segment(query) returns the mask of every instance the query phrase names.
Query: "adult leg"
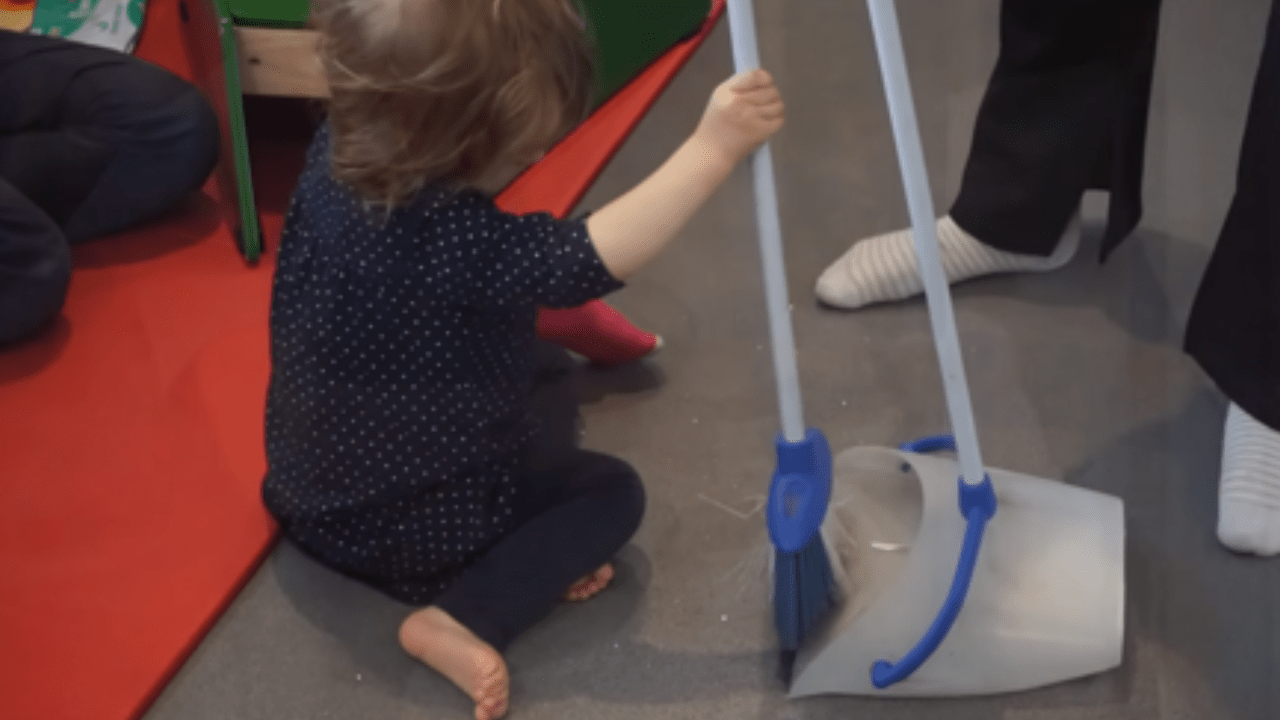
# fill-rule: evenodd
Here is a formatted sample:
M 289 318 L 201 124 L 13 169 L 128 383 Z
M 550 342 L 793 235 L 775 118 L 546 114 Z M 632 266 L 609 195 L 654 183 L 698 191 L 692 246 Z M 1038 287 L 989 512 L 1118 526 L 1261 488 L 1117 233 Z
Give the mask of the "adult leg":
M 1186 349 L 1232 402 L 1226 425 L 1221 476 L 1218 536 L 1224 544 L 1239 551 L 1268 555 L 1280 553 L 1280 167 L 1280 3 L 1273 2 L 1262 59 L 1257 73 L 1238 168 L 1236 192 L 1195 301 L 1187 332 Z
M 67 242 L 60 229 L 44 212 L 0 176 L 0 347 L 27 337 L 59 312 L 63 304 L 70 279 L 71 259 Z
M 0 107 L 0 174 L 56 222 L 71 243 L 116 232 L 153 218 L 202 185 L 216 162 L 219 141 L 216 115 L 194 86 L 158 67 L 121 53 L 59 39 L 0 32 L 0 96 L 7 99 Z
M 1001 53 L 977 118 L 971 153 L 951 216 L 967 232 L 994 247 L 1011 252 L 1045 256 L 1052 251 L 1087 189 L 1108 190 L 1112 193 L 1104 252 L 1114 247 L 1137 226 L 1142 212 L 1141 187 L 1148 111 L 1159 24 L 1160 0 L 1080 0 L 1050 3 L 1006 0 L 1002 5 Z
M 998 272 L 1043 271 L 1059 268 L 1074 256 L 1079 232 L 1072 219 L 1087 188 L 1111 191 L 1111 208 L 1103 256 L 1132 231 L 1141 216 L 1141 177 L 1149 99 L 1159 20 L 1159 0 L 1134 0 L 1117 4 L 1108 0 L 1076 0 L 1046 3 L 1035 0 L 1005 0 L 1001 8 L 1001 52 L 977 116 L 974 136 L 959 195 L 949 214 L 937 222 L 945 271 L 952 282 Z M 848 308 L 910 297 L 922 292 L 909 229 L 861 240 L 830 266 L 817 281 L 816 293 L 827 304 Z

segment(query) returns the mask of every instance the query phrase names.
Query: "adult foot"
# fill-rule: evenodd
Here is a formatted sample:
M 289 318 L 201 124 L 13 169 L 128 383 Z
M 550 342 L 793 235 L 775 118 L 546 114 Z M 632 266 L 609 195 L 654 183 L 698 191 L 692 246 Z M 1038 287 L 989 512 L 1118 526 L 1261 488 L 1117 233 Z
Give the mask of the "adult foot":
M 636 361 L 662 347 L 662 339 L 658 336 L 640 329 L 618 311 L 600 300 L 593 300 L 579 307 L 566 309 L 540 309 L 537 318 L 538 337 L 558 344 L 600 365 L 616 365 Z
M 846 309 L 854 309 L 877 303 L 907 299 L 923 292 L 912 231 L 907 229 L 867 238 L 857 242 L 822 273 L 816 284 L 815 292 L 825 304 Z M 1054 252 L 1047 257 L 1011 253 L 986 245 L 963 230 L 948 216 L 938 219 L 936 226 L 940 255 L 948 282 L 954 283 L 990 274 L 1016 272 L 1044 272 L 1063 267 L 1073 258 L 1079 246 L 1080 228 L 1078 215 L 1072 220 Z
M 475 720 L 495 720 L 505 715 L 509 705 L 509 673 L 504 661 L 499 653 L 444 611 L 433 606 L 416 611 L 403 621 L 398 635 L 403 649 L 409 654 L 443 675 L 466 693 L 475 703 Z
M 571 601 L 582 601 L 590 598 L 597 594 L 607 587 L 615 575 L 615 571 L 611 564 L 605 564 L 589 575 L 575 582 L 566 593 L 565 599 Z
M 1224 545 L 1237 552 L 1268 556 L 1280 553 L 1280 432 L 1261 423 L 1233 403 L 1228 412 L 1224 436 L 1219 508 L 1218 537 Z

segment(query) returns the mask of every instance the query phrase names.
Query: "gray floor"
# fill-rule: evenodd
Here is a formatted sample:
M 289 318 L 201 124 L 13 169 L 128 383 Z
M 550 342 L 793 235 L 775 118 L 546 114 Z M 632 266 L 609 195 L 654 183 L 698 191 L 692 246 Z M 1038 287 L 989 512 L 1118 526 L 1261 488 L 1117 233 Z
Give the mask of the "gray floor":
M 592 603 L 559 611 L 511 651 L 515 719 L 542 720 L 654 718 L 1001 718 L 1005 720 L 1073 720 L 1127 718 L 1259 720 L 1280 717 L 1280 562 L 1232 557 L 1213 538 L 1224 400 L 1179 350 L 1183 324 L 1230 195 L 1239 139 L 1269 2 L 1173 0 L 1167 3 L 1149 142 L 1147 213 L 1138 235 L 1101 268 L 1095 261 L 1100 199 L 1086 205 L 1094 227 L 1077 262 L 1050 276 L 994 279 L 960 287 L 955 298 L 987 463 L 1118 493 L 1127 500 L 1129 604 L 1125 662 L 1112 673 L 1020 695 L 960 701 L 885 701 L 840 697 L 788 703 L 774 681 L 765 584 L 756 572 L 768 542 L 754 500 L 767 484 L 776 418 L 748 170 L 741 168 L 663 256 L 615 298 L 621 309 L 665 335 L 669 348 L 640 368 L 584 375 L 589 446 L 627 457 L 647 479 L 651 502 L 644 525 L 622 559 L 617 585 Z M 924 303 L 914 302 L 848 314 L 818 308 L 811 287 L 820 270 L 859 236 L 904 226 L 907 217 L 864 3 L 757 1 L 764 62 L 777 76 L 788 102 L 789 126 L 774 142 L 808 422 L 826 430 L 835 446 L 895 443 L 947 427 Z M 284 720 L 308 718 L 468 718 L 471 709 L 459 692 L 397 651 L 394 631 L 404 609 L 279 547 L 150 711 L 147 720 Z M 936 200 L 943 208 L 955 192 L 977 103 L 996 53 L 998 0 L 900 0 L 900 8 Z M 626 145 L 584 203 L 596 207 L 638 180 L 691 129 L 711 88 L 731 72 L 727 26 L 720 27 Z

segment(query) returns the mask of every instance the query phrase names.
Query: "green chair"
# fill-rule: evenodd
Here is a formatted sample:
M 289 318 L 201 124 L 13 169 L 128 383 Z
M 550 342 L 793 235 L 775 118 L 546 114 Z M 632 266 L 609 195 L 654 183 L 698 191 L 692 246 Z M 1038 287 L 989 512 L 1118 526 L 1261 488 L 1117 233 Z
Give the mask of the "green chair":
M 310 0 L 181 0 L 189 41 L 195 52 L 198 79 L 222 118 L 225 151 L 217 173 L 224 198 L 235 199 L 229 210 L 237 245 L 247 260 L 254 263 L 259 257 L 264 243 L 253 194 L 243 108 L 236 27 L 296 29 L 305 28 L 310 10 Z M 597 54 L 597 80 L 592 106 L 598 108 L 670 48 L 698 31 L 710 14 L 713 0 L 576 0 L 582 8 Z
M 711 8 L 711 0 L 643 0 L 628 2 L 617 0 L 579 0 L 599 51 L 599 62 L 595 106 L 599 106 L 670 47 L 697 31 L 708 16 Z M 224 0 L 228 16 L 236 25 L 293 29 L 305 27 L 310 11 L 310 0 Z
M 235 23 L 241 25 L 283 28 L 302 28 L 306 23 L 310 10 L 310 0 L 225 0 L 227 11 Z

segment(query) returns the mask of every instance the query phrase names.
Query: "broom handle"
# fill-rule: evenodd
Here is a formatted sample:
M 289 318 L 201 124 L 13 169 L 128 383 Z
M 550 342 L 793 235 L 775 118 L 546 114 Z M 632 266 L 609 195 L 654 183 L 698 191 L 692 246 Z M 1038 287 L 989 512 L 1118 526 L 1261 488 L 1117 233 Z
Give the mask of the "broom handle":
M 941 368 L 944 387 L 964 481 L 971 486 L 981 483 L 985 476 L 951 301 L 949 286 L 939 255 L 934 214 L 897 17 L 893 0 L 868 0 L 868 4 L 911 218 L 915 248 L 926 294 L 933 334 Z
M 777 198 L 770 147 L 766 142 L 753 153 L 752 162 L 758 234 L 762 257 L 772 352 L 784 437 L 790 443 L 800 443 L 805 437 L 799 381 L 786 278 Z M 728 0 L 727 6 L 735 68 L 737 74 L 759 68 L 758 48 L 751 0 Z

